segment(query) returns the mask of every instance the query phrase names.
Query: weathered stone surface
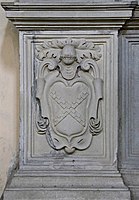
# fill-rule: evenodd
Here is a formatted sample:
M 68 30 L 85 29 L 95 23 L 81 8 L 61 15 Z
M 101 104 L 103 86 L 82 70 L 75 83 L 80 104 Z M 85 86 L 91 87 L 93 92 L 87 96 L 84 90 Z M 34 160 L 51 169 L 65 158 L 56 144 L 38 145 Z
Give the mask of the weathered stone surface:
M 136 24 L 132 23 L 132 26 L 129 22 L 129 30 L 121 33 L 120 40 L 121 51 L 120 62 L 120 68 L 119 79 L 120 83 L 124 83 L 120 89 L 121 96 L 119 98 L 119 103 L 121 112 L 119 113 L 120 125 L 120 132 L 119 139 L 121 142 L 119 143 L 120 147 L 120 166 L 125 182 L 129 187 L 132 192 L 132 199 L 139 199 L 139 144 L 139 138 L 138 129 L 139 131 L 138 114 L 139 105 L 138 100 L 139 100 L 138 91 L 139 84 L 138 83 L 138 76 L 139 72 L 138 68 L 139 58 L 138 60 L 139 47 L 139 43 L 138 30 L 133 30 L 133 27 L 137 27 L 137 22 Z
M 40 61 L 38 68 L 36 99 L 38 100 L 37 120 L 38 134 L 45 134 L 49 145 L 56 150 L 64 149 L 66 153 L 72 154 L 77 150 L 85 150 L 91 145 L 92 137 L 99 135 L 102 130 L 102 118 L 100 102 L 103 98 L 102 92 L 103 90 L 103 82 L 100 76 L 99 67 L 96 62 L 101 58 L 100 49 L 98 45 L 84 39 L 66 38 L 68 39 L 58 39 L 47 41 L 47 40 L 41 45 L 36 45 L 36 57 L 38 61 Z
M 128 43 L 129 36 L 126 38 L 121 30 L 129 29 L 139 17 L 133 17 L 133 12 L 137 12 L 137 6 L 135 2 L 129 3 L 106 3 L 101 4 L 92 2 L 88 2 L 83 5 L 81 1 L 79 5 L 72 5 L 67 2 L 61 4 L 57 1 L 54 6 L 49 1 L 37 3 L 20 1 L 14 4 L 10 3 L 2 5 L 6 10 L 7 17 L 12 21 L 19 30 L 20 36 L 20 76 L 21 80 L 20 85 L 21 102 L 20 117 L 21 122 L 20 139 L 20 155 L 19 168 L 8 184 L 4 196 L 4 200 L 37 199 L 81 199 L 112 200 L 131 200 L 129 189 L 125 185 L 117 167 L 118 139 L 118 49 L 120 56 L 126 56 L 119 59 L 121 63 L 125 62 L 120 69 L 124 70 L 130 60 L 130 56 L 135 58 L 134 68 L 133 72 L 137 70 L 138 56 L 137 58 L 138 44 L 135 40 L 129 48 Z M 120 146 L 122 151 L 120 168 L 126 183 L 132 192 L 133 199 L 137 199 L 138 195 L 138 184 L 131 183 L 131 173 L 124 171 L 128 167 L 135 171 L 138 161 L 137 159 L 128 158 L 126 153 L 133 147 L 129 154 L 134 157 L 138 152 L 138 136 L 132 128 L 132 140 L 126 143 L 129 137 L 127 131 L 125 132 L 121 129 L 119 141 L 124 141 Z M 128 93 L 123 97 L 123 89 L 119 88 L 120 101 L 119 108 L 123 115 L 130 108 L 130 112 L 126 116 L 127 121 L 134 109 L 125 103 Z M 129 74 L 125 73 L 121 80 L 126 85 L 126 89 L 130 90 L 128 83 Z M 133 99 L 133 103 L 136 100 L 137 92 L 129 94 Z M 119 45 L 118 36 L 118 32 L 123 36 L 122 43 Z M 135 130 L 138 128 L 138 123 L 134 124 Z M 134 85 L 134 78 L 130 83 Z M 127 45 L 125 49 L 124 42 Z M 138 103 L 135 109 L 138 109 Z M 126 127 L 125 123 L 122 127 Z M 132 61 L 129 66 L 134 62 Z
M 95 3 L 93 4 L 102 3 L 110 3 L 108 4 L 113 3 L 120 3 L 118 4 L 123 3 L 121 4 L 126 3 L 131 3 L 133 4 L 138 1 L 126 0 L 89 0 L 86 2 L 83 1 L 85 0 L 75 0 L 77 1 L 71 0 L 53 0 L 53 2 L 58 4 L 67 3 L 74 3 L 72 4 L 79 3 L 90 4 Z M 37 3 L 38 5 L 38 1 L 36 0 L 16 0 L 16 3 L 27 3 L 32 4 Z M 53 3 L 49 0 L 39 0 L 39 3 Z
M 103 3 L 96 3 L 98 4 L 90 3 L 77 3 L 73 4 L 65 3 L 63 4 L 58 2 L 53 4 L 46 1 L 45 3 L 41 3 L 37 4 L 37 3 L 32 4 L 24 3 L 5 3 L 1 5 L 7 10 L 6 14 L 7 16 L 19 30 L 35 30 L 33 31 L 40 30 L 79 30 L 99 30 L 97 29 L 107 30 L 121 28 L 130 17 L 132 17 L 132 11 L 136 5 L 128 3 L 123 4 L 113 3 L 109 4 Z
M 77 36 L 77 32 L 66 32 L 56 32 L 50 31 L 48 32 L 23 33 L 22 38 L 22 48 L 20 50 L 27 53 L 21 53 L 21 59 L 24 60 L 21 67 L 22 78 L 23 77 L 21 88 L 21 105 L 23 106 L 21 111 L 21 128 L 24 134 L 22 136 L 22 142 L 21 161 L 22 167 L 28 168 L 33 167 L 37 169 L 65 169 L 70 170 L 71 168 L 88 170 L 93 169 L 109 169 L 107 168 L 116 169 L 117 163 L 116 158 L 117 148 L 111 148 L 112 145 L 117 146 L 117 106 L 117 92 L 113 93 L 110 92 L 118 86 L 114 84 L 117 78 L 116 74 L 117 74 L 116 48 L 118 39 L 117 38 L 117 32 L 115 31 L 110 34 L 105 35 L 99 34 L 95 34 L 91 31 L 87 33 L 78 30 L 78 38 Z M 38 85 L 38 91 L 36 87 L 36 79 L 40 78 L 42 72 L 42 78 L 47 75 L 47 68 L 40 68 L 40 66 L 46 66 L 46 60 L 42 61 L 38 60 L 35 53 L 37 45 L 43 44 L 45 42 L 49 42 L 51 37 L 64 39 L 68 37 L 79 40 L 84 36 L 85 40 L 92 42 L 98 47 L 100 48 L 101 58 L 96 63 L 100 71 L 100 75 L 98 77 L 98 69 L 94 69 L 95 76 L 102 79 L 104 84 L 103 89 L 103 100 L 100 101 L 102 108 L 102 114 L 103 128 L 101 132 L 98 136 L 94 136 L 92 143 L 91 140 L 92 137 L 89 130 L 87 130 L 89 144 L 91 141 L 91 146 L 84 151 L 76 151 L 73 155 L 68 155 L 62 150 L 57 152 L 47 143 L 45 135 L 39 135 L 36 125 L 36 120 L 38 116 L 37 112 L 37 107 L 36 96 L 40 97 L 42 85 Z M 46 100 L 40 98 L 42 105 L 41 111 L 46 119 L 47 116 L 51 123 L 53 123 L 53 118 L 48 117 L 50 110 L 47 111 L 48 108 Z M 53 75 L 60 73 L 56 70 L 49 72 Z M 110 75 L 110 70 L 115 75 L 114 77 Z M 85 73 L 87 77 L 89 72 L 82 72 L 80 73 Z M 94 107 L 94 100 L 90 106 Z M 27 113 L 23 108 L 27 108 L 28 112 Z M 56 77 L 51 80 L 56 81 Z M 102 95 L 100 91 L 97 95 Z M 49 85 L 48 79 L 45 80 Z M 95 108 L 92 112 L 96 113 Z M 62 135 L 60 139 L 64 140 Z M 89 124 L 89 119 L 88 119 L 87 124 Z M 90 81 L 89 78 L 86 82 Z M 82 54 L 85 54 L 84 50 Z M 112 52 L 110 56 L 109 52 Z M 49 94 L 48 91 L 46 97 Z M 60 107 L 58 111 L 60 111 L 61 105 Z M 110 112 L 107 112 L 109 108 Z M 90 118 L 87 114 L 87 118 Z
M 73 191 L 68 189 L 69 190 L 59 190 L 59 189 L 54 191 L 52 190 L 42 190 L 37 191 L 36 189 L 33 191 L 28 191 L 28 190 L 24 192 L 24 194 L 23 196 L 23 192 L 19 191 L 15 192 L 16 191 L 9 192 L 5 195 L 5 199 L 12 200 L 18 200 L 22 199 L 23 200 L 40 200 L 38 199 L 45 200 L 47 199 L 52 200 L 56 200 L 54 199 L 61 200 L 84 200 L 89 199 L 87 200 L 92 200 L 92 196 L 94 200 L 120 200 L 127 200 L 130 198 L 127 194 L 127 192 L 121 191 L 109 190 L 105 191 L 100 189 L 95 190 L 95 191 L 88 188 L 88 190 L 84 189 L 79 190 L 78 188 L 74 190 Z

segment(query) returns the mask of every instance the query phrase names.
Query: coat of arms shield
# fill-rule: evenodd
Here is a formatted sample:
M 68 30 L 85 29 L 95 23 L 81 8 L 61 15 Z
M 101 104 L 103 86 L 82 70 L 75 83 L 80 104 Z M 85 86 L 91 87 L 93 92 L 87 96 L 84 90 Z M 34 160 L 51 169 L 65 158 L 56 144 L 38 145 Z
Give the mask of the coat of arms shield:
M 47 141 L 51 147 L 57 150 L 64 149 L 68 153 L 73 153 L 76 149 L 83 150 L 89 147 L 92 140 L 92 136 L 100 133 L 102 129 L 102 120 L 100 104 L 100 100 L 103 98 L 102 93 L 102 87 L 103 83 L 99 74 L 99 68 L 96 61 L 101 58 L 100 49 L 91 42 L 86 42 L 88 41 L 67 38 L 63 40 L 55 40 L 47 42 L 40 46 L 36 46 L 36 55 L 37 59 L 41 60 L 39 70 L 37 81 L 37 90 L 36 97 L 38 104 L 38 115 L 37 122 L 38 132 L 41 134 L 46 134 Z

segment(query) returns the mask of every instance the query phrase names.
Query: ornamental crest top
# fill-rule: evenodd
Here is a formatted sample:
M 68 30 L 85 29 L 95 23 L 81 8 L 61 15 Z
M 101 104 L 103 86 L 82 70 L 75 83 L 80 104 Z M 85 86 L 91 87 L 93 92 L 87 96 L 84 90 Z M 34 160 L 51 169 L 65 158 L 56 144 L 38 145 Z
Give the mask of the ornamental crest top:
M 100 48 L 92 42 L 80 39 L 65 38 L 67 39 L 62 39 L 46 41 L 41 45 L 36 45 L 36 57 L 40 62 L 37 80 L 37 90 L 36 94 L 37 104 L 37 126 L 39 134 L 45 134 L 48 142 L 51 147 L 57 150 L 64 149 L 68 153 L 73 153 L 76 149 L 83 150 L 89 147 L 92 140 L 92 136 L 97 135 L 102 131 L 102 121 L 100 101 L 103 98 L 102 93 L 102 81 L 99 74 L 99 68 L 96 61 L 101 59 Z

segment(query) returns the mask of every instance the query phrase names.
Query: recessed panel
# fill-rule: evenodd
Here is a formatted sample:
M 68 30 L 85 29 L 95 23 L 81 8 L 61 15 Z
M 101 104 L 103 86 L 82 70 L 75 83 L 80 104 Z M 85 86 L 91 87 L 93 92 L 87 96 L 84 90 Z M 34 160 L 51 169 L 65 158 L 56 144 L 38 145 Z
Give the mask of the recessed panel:
M 117 56 L 113 55 L 116 38 L 114 34 L 104 35 L 97 35 L 92 33 L 86 34 L 83 32 L 77 33 L 71 32 L 63 32 L 62 34 L 58 32 L 45 33 L 41 34 L 39 33 L 29 34 L 28 32 L 22 34 L 23 40 L 24 57 L 23 68 L 23 89 L 24 93 L 23 98 L 25 98 L 23 119 L 24 129 L 23 141 L 24 149 L 24 163 L 29 165 L 29 163 L 46 166 L 54 162 L 53 158 L 57 157 L 57 165 L 61 165 L 61 161 L 68 165 L 72 164 L 73 160 L 81 167 L 85 162 L 87 166 L 109 165 L 113 165 L 116 149 L 112 148 L 112 145 L 117 142 L 116 134 L 117 128 L 117 107 L 115 106 L 117 102 L 117 93 L 112 92 L 117 89 L 117 62 Z

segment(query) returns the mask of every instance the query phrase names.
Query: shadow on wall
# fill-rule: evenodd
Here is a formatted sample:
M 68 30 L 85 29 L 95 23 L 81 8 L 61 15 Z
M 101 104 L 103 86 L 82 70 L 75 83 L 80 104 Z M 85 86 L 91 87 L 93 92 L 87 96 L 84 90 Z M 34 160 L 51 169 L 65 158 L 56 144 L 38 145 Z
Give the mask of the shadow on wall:
M 0 52 L 0 56 L 3 66 L 8 70 L 12 70 L 13 73 L 17 73 L 17 66 L 19 66 L 19 47 L 18 36 L 18 32 L 17 30 L 12 23 L 8 21 L 7 26 L 6 28 L 4 37 L 2 47 Z
M 7 181 L 7 177 L 8 177 L 15 166 L 17 161 L 16 157 L 17 157 L 19 125 L 18 120 L 19 122 L 19 61 L 18 36 L 18 32 L 13 25 L 9 22 L 8 21 L 4 36 L 0 36 L 2 41 L 2 43 L 0 51 L 0 199 L 2 198 L 2 194 L 4 190 Z

